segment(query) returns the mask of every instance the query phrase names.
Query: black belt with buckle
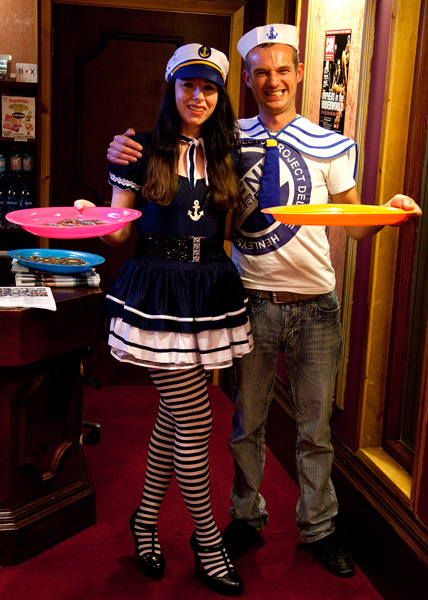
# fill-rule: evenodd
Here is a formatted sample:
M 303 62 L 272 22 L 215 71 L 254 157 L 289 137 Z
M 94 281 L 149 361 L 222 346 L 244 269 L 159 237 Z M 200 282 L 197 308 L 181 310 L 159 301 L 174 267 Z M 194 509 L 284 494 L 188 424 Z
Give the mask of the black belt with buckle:
M 251 289 L 245 288 L 246 293 L 250 295 L 256 296 L 260 298 L 271 300 L 273 304 L 288 303 L 314 299 L 321 294 L 304 294 L 292 292 L 283 291 L 277 292 Z
M 158 234 L 140 234 L 137 245 L 136 254 L 142 254 L 143 256 L 187 262 L 204 263 L 223 260 L 228 257 L 224 250 L 222 241 L 217 239 L 209 240 L 203 237 L 187 236 L 177 236 Z

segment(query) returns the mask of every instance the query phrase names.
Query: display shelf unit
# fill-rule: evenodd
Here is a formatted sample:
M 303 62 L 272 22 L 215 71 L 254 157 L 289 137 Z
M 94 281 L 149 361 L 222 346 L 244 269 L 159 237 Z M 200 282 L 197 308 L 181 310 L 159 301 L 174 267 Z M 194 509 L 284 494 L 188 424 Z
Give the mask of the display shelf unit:
M 13 182 L 18 194 L 22 188 L 22 184 L 25 182 L 29 189 L 35 206 L 39 206 L 39 187 L 38 182 L 39 162 L 39 145 L 38 141 L 39 123 L 38 115 L 39 111 L 38 92 L 39 88 L 37 83 L 18 82 L 14 80 L 0 80 L 0 92 L 1 96 L 8 95 L 31 97 L 35 98 L 36 102 L 36 122 L 35 127 L 36 137 L 27 139 L 7 137 L 0 135 L 0 145 L 6 156 L 6 177 L 0 179 L 0 187 L 3 188 L 5 200 L 10 182 Z M 34 246 L 36 241 L 33 236 L 27 233 L 21 228 L 16 229 L 8 227 L 3 218 L 0 221 L 0 250 L 7 250 L 17 248 Z M 9 172 L 8 157 L 16 144 L 19 154 L 22 158 L 26 149 L 28 149 L 30 155 L 34 156 L 35 160 L 35 171 L 27 176 L 23 171 L 18 178 Z M 5 213 L 8 211 L 5 207 Z

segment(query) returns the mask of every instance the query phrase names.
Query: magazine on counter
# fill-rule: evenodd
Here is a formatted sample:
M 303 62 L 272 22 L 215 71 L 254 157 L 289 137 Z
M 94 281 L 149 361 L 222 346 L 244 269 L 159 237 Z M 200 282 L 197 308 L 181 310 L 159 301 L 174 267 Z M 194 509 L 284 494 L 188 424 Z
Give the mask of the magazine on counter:
M 56 311 L 56 303 L 51 290 L 50 287 L 41 286 L 31 287 L 11 287 L 0 287 L 0 308 L 38 308 Z

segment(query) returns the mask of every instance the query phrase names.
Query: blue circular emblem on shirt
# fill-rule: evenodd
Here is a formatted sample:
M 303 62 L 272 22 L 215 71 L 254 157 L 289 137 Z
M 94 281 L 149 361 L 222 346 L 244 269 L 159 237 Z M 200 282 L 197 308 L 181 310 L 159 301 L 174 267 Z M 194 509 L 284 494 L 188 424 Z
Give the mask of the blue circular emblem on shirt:
M 238 166 L 240 181 L 241 202 L 236 212 L 235 229 L 233 240 L 234 245 L 244 254 L 267 254 L 283 246 L 293 238 L 301 227 L 297 225 L 286 225 L 276 221 L 272 225 L 267 221 L 265 215 L 261 212 L 257 201 L 263 169 L 264 151 L 263 146 L 260 142 L 242 141 Z M 282 206 L 304 204 L 309 204 L 311 196 L 312 185 L 309 170 L 303 156 L 296 150 L 284 143 L 278 142 L 280 166 L 280 202 Z

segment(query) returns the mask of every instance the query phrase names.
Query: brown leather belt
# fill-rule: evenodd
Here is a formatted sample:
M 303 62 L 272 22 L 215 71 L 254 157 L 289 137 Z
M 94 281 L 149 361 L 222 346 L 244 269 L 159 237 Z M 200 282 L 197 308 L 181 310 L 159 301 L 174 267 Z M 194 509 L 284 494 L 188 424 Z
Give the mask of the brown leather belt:
M 285 303 L 298 302 L 313 299 L 319 296 L 321 294 L 305 294 L 283 291 L 278 292 L 259 290 L 250 289 L 244 288 L 247 294 L 259 297 L 265 299 L 271 300 L 273 304 Z

